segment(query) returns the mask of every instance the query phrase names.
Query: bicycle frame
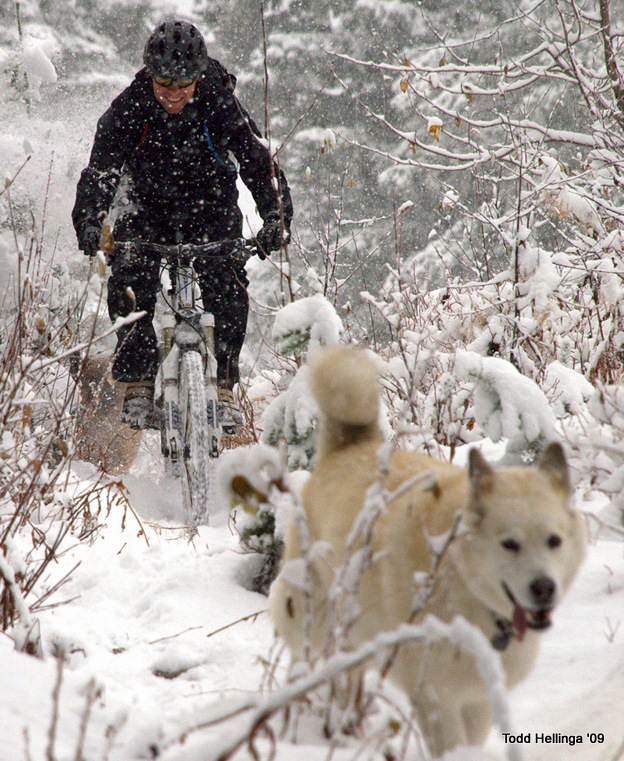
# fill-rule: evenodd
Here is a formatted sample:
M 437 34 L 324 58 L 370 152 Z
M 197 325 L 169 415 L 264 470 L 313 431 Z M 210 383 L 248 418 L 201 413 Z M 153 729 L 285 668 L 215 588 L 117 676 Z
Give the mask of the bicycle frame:
M 203 244 L 160 245 L 142 241 L 132 241 L 116 244 L 112 255 L 124 255 L 128 262 L 141 261 L 144 256 L 165 260 L 171 283 L 165 298 L 165 309 L 162 318 L 162 354 L 157 377 L 162 391 L 159 403 L 162 407 L 160 424 L 162 452 L 164 456 L 167 475 L 181 477 L 183 482 L 183 500 L 188 519 L 194 525 L 207 519 L 215 494 L 214 461 L 219 454 L 222 431 L 219 415 L 217 384 L 217 365 L 214 348 L 214 315 L 202 311 L 196 303 L 196 274 L 191 262 L 195 259 L 206 259 L 222 256 L 232 256 L 242 263 L 252 255 L 255 242 L 239 239 Z

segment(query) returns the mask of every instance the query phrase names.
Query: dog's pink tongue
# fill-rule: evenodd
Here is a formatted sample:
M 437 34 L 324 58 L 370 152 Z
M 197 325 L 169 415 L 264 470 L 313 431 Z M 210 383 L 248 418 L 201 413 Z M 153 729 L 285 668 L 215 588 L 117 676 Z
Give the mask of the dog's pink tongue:
M 527 627 L 527 617 L 523 608 L 516 604 L 514 609 L 513 618 L 513 625 L 517 632 L 518 640 L 523 642 Z

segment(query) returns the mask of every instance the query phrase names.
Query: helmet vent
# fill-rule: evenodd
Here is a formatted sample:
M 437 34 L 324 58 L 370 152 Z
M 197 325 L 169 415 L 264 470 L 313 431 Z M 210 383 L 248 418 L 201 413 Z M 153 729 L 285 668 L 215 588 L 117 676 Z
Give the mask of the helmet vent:
M 148 40 L 144 52 L 144 63 L 150 74 L 155 76 L 188 77 L 196 78 L 208 66 L 208 59 L 205 42 L 202 35 L 196 27 L 186 21 L 166 21 L 158 25 Z

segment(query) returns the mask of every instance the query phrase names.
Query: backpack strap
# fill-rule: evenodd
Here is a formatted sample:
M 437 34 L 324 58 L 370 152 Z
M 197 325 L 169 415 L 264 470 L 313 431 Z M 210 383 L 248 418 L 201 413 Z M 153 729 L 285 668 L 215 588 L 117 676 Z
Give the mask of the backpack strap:
M 209 128 L 207 123 L 203 123 L 203 130 L 206 141 L 218 164 L 224 167 L 226 166 L 225 162 L 222 157 L 217 151 L 212 140 Z
M 148 132 L 149 122 L 146 122 L 142 133 L 138 143 L 138 147 L 141 147 L 145 140 Z

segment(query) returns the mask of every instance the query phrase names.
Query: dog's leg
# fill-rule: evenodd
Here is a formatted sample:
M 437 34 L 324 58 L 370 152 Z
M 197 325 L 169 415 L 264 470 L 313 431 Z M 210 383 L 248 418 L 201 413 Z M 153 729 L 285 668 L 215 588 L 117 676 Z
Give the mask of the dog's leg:
M 439 758 L 446 752 L 451 750 L 460 745 L 468 745 L 469 741 L 461 711 L 458 705 L 445 701 L 440 702 L 428 687 L 423 686 L 416 705 L 419 725 L 431 754 L 435 758 Z
M 366 710 L 366 704 L 363 681 L 366 667 L 360 666 L 343 673 L 331 683 L 331 696 L 325 723 L 325 733 L 327 737 L 331 737 L 338 731 L 348 735 L 356 733 L 362 723 Z
M 487 702 L 468 705 L 462 709 L 462 714 L 469 745 L 480 745 L 484 743 L 491 727 L 492 719 L 491 709 Z

